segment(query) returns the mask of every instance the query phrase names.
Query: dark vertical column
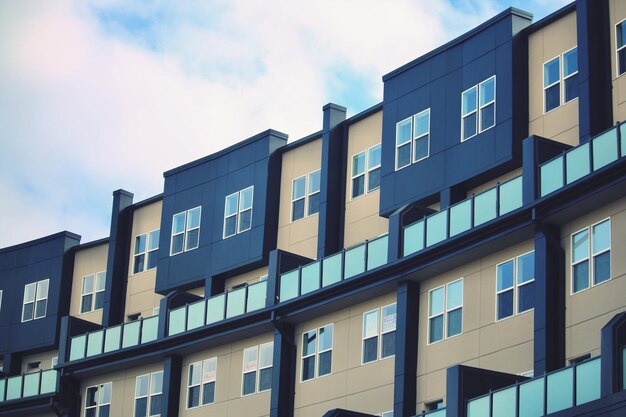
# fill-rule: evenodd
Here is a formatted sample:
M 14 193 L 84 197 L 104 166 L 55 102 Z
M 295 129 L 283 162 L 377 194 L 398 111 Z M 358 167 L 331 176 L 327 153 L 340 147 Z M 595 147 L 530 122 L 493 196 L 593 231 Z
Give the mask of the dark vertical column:
M 296 349 L 294 342 L 294 331 L 293 326 L 281 323 L 275 323 L 272 379 L 270 413 L 270 417 L 292 417 L 294 413 L 295 383 Z
M 556 226 L 544 224 L 538 224 L 535 233 L 535 297 L 534 320 L 534 372 L 536 376 L 563 367 L 565 360 L 565 261 L 564 252 L 560 245 L 560 229 Z
M 403 230 L 402 215 L 405 207 L 396 210 L 389 218 L 388 229 L 388 262 L 392 262 L 402 257 L 403 243 Z
M 342 124 L 346 117 L 346 108 L 335 104 L 329 103 L 323 107 L 323 123 L 322 146 L 320 205 L 318 224 L 318 259 L 341 249 L 343 245 L 345 185 L 347 144 L 345 138 L 345 130 Z
M 60 378 L 59 390 L 61 394 L 59 398 L 60 405 L 59 409 L 61 417 L 79 417 L 81 413 L 81 400 L 80 381 L 69 377 Z
M 522 168 L 522 201 L 524 206 L 532 203 L 538 195 L 537 188 L 538 181 L 537 176 L 538 165 L 537 154 L 537 140 L 535 136 L 531 136 L 523 140 L 522 145 L 522 159 L 523 163 Z
M 416 415 L 416 389 L 418 344 L 419 308 L 419 283 L 411 281 L 403 281 L 398 284 L 397 295 L 396 350 L 395 354 L 394 389 L 394 416 L 401 417 L 410 417 Z
M 204 297 L 207 298 L 223 293 L 225 288 L 225 284 L 224 279 L 220 279 L 213 276 L 210 276 L 205 279 L 204 293 Z
M 113 193 L 113 200 L 107 264 L 105 293 L 104 300 L 102 324 L 106 326 L 114 325 L 123 322 L 128 267 L 130 246 L 132 216 L 128 207 L 132 205 L 133 194 L 124 190 L 118 190 Z
M 456 203 L 466 198 L 466 190 L 462 187 L 449 187 L 445 189 L 440 192 L 440 210 L 443 210 Z
M 274 306 L 277 302 L 277 298 L 279 294 L 279 280 L 280 270 L 279 272 L 280 264 L 280 255 L 279 250 L 272 250 L 269 254 L 267 285 L 266 302 L 266 306 Z
M 173 355 L 168 357 L 164 360 L 163 379 L 163 391 L 161 407 L 161 412 L 163 417 L 178 417 L 182 370 L 182 359 L 178 356 Z
M 18 352 L 11 352 L 4 355 L 3 360 L 3 372 L 10 376 L 17 375 L 21 374 L 22 358 L 22 354 Z
M 621 312 L 616 315 L 602 328 L 601 335 L 601 397 L 607 397 L 614 393 L 621 391 L 624 386 L 623 373 L 623 349 L 626 344 L 626 312 Z

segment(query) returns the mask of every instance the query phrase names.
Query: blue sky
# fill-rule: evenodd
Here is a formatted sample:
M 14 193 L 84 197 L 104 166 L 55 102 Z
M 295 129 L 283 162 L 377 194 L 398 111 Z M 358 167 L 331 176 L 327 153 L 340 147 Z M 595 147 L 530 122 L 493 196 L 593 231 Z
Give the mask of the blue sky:
M 560 0 L 535 0 L 510 2 L 470 0 L 416 0 L 368 1 L 361 0 L 277 1 L 212 0 L 182 1 L 60 0 L 52 2 L 0 0 L 0 195 L 0 248 L 65 230 L 81 234 L 84 242 L 108 236 L 112 192 L 120 187 L 135 193 L 135 202 L 162 192 L 162 172 L 219 150 L 269 128 L 286 132 L 292 141 L 321 129 L 322 106 L 330 101 L 346 106 L 351 116 L 382 100 L 382 75 L 452 39 L 511 5 L 532 12 L 537 20 L 569 2 Z

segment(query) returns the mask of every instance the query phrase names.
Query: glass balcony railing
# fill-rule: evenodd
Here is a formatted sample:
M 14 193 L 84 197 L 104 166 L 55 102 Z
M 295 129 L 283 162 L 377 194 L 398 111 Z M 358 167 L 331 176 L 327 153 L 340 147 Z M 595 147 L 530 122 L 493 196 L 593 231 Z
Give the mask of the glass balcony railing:
M 57 392 L 58 371 L 53 369 L 42 371 L 0 379 L 0 403 L 8 401 L 48 394 Z
M 622 381 L 623 385 L 622 389 L 625 390 L 626 390 L 626 347 L 624 347 L 622 353 Z
M 316 290 L 353 277 L 386 264 L 388 260 L 388 236 L 382 236 L 326 257 L 281 275 L 280 280 L 279 301 L 283 302 L 309 293 Z
M 534 379 L 522 382 L 468 401 L 467 412 L 467 417 L 497 417 L 504 416 L 539 417 L 586 403 L 600 398 L 601 371 L 600 366 L 600 356 Z
M 445 408 L 441 408 L 443 409 L 440 409 L 422 413 L 417 415 L 416 417 L 446 417 L 447 413 Z
M 145 318 L 91 332 L 78 336 L 72 337 L 70 343 L 70 354 L 69 361 L 77 360 L 115 351 L 126 348 L 135 346 L 153 341 L 157 339 L 158 325 L 158 315 L 153 317 Z
M 508 181 L 453 205 L 446 209 L 428 216 L 404 228 L 404 236 L 403 257 L 412 254 L 469 230 L 517 209 L 522 206 L 522 175 Z
M 267 281 L 260 281 L 260 282 L 240 288 L 234 289 L 230 291 L 177 308 L 169 311 L 168 335 L 170 336 L 188 331 L 226 319 L 264 308 L 266 307 Z
M 579 145 L 556 157 L 540 165 L 540 197 L 545 196 L 598 170 L 625 156 L 626 148 L 626 123 L 622 123 L 597 136 L 590 141 Z

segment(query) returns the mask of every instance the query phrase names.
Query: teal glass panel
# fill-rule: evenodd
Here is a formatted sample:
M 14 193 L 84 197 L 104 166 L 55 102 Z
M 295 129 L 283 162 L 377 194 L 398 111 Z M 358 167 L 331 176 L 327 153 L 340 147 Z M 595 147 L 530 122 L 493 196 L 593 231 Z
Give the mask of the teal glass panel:
M 246 288 L 242 288 L 234 290 L 228 292 L 227 295 L 226 314 L 226 318 L 230 318 L 235 316 L 240 315 L 245 313 L 246 295 Z
M 426 415 L 429 417 L 446 417 L 446 408 L 431 412 Z
M 614 128 L 610 130 L 592 140 L 593 154 L 593 171 L 597 170 L 609 164 L 617 159 L 617 130 Z
M 345 274 L 344 278 L 347 279 L 357 275 L 365 271 L 365 244 L 363 244 L 352 248 L 345 251 Z
M 411 254 L 419 251 L 424 248 L 424 233 L 425 221 L 421 220 L 417 222 L 404 228 L 403 245 L 403 256 L 407 256 Z
M 141 343 L 147 343 L 153 341 L 157 339 L 158 326 L 158 322 L 159 316 L 154 316 L 149 318 L 143 319 L 142 324 L 141 339 Z
M 489 416 L 489 395 L 469 401 L 467 407 L 467 417 L 485 417 Z
M 566 160 L 566 183 L 569 184 L 587 175 L 591 172 L 590 164 L 589 143 L 585 143 L 567 152 L 565 156 Z
M 141 324 L 139 320 L 130 322 L 124 324 L 122 329 L 123 335 L 122 344 L 122 348 L 125 348 L 138 345 L 139 344 L 140 328 L 140 324 Z
M 26 397 L 39 395 L 40 372 L 33 373 L 24 375 L 23 397 Z
M 181 333 L 185 331 L 186 319 L 186 305 L 172 310 L 169 313 L 169 322 L 168 335 L 173 335 Z
M 563 167 L 563 156 L 561 156 L 545 164 L 540 167 L 540 185 L 541 197 L 542 197 L 558 189 L 562 188 L 564 184 Z
M 493 393 L 492 406 L 492 417 L 504 417 L 515 416 L 516 400 L 516 386 L 512 386 L 512 387 Z
M 86 356 L 89 357 L 102 354 L 104 334 L 104 330 L 100 330 L 88 334 L 87 347 L 87 352 Z
M 621 157 L 622 157 L 626 156 L 626 123 L 622 123 L 620 126 L 621 142 L 620 140 L 621 153 Z
M 6 401 L 5 400 L 5 395 L 6 379 L 0 379 L 0 402 Z
M 120 349 L 122 325 L 117 326 L 112 327 L 105 329 L 105 337 L 104 352 L 110 352 Z
M 11 377 L 6 379 L 7 383 L 6 398 L 7 401 L 15 399 L 21 398 L 22 394 L 22 375 Z
M 438 213 L 432 215 L 426 218 L 426 247 L 430 246 L 440 242 L 447 238 L 447 217 L 449 211 L 445 210 Z
M 187 325 L 186 329 L 187 331 L 204 326 L 205 322 L 205 308 L 206 300 L 201 300 L 188 305 L 187 314 Z
M 299 295 L 298 290 L 299 270 L 295 270 L 282 275 L 281 274 L 280 283 L 280 302 L 283 302 L 295 298 Z
M 86 335 L 77 336 L 72 338 L 70 344 L 70 355 L 69 360 L 71 361 L 81 359 L 85 357 L 85 353 L 87 337 Z
M 307 294 L 320 288 L 320 275 L 321 269 L 319 260 L 318 261 L 305 266 L 301 270 L 301 295 Z
M 623 382 L 623 390 L 626 390 L 626 346 L 623 350 L 622 355 L 622 364 Z
M 450 207 L 450 237 L 454 236 L 470 229 L 472 217 L 471 212 L 471 206 L 472 202 L 470 198 L 467 200 Z
M 503 215 L 521 207 L 523 203 L 522 198 L 522 176 L 515 178 L 500 185 L 499 194 L 499 215 Z
M 248 287 L 248 296 L 246 310 L 248 312 L 258 310 L 266 307 L 267 281 L 261 281 Z
M 388 257 L 388 236 L 384 236 L 368 242 L 367 258 L 367 270 L 371 270 L 378 267 L 386 264 Z
M 523 383 L 519 385 L 519 394 L 520 398 L 519 403 L 519 417 L 540 417 L 544 415 L 543 411 L 544 405 L 544 378 L 543 377 Z
M 41 388 L 40 393 L 43 394 L 53 393 L 57 391 L 57 375 L 58 371 L 53 369 L 49 370 L 41 372 Z
M 576 373 L 576 405 L 583 404 L 600 398 L 601 373 L 600 364 L 600 358 L 597 358 L 577 365 L 575 369 Z
M 554 373 L 547 376 L 547 414 L 565 409 L 573 406 L 573 368 L 570 367 Z
M 474 227 L 480 225 L 496 218 L 497 214 L 496 200 L 497 198 L 497 190 L 494 188 L 484 192 L 474 197 Z
M 220 294 L 220 295 L 214 296 L 207 300 L 207 308 L 206 325 L 211 324 L 225 319 L 225 314 L 226 294 Z
M 343 251 L 338 253 L 327 257 L 322 260 L 322 286 L 325 287 L 340 281 L 341 279 L 342 264 L 343 256 Z

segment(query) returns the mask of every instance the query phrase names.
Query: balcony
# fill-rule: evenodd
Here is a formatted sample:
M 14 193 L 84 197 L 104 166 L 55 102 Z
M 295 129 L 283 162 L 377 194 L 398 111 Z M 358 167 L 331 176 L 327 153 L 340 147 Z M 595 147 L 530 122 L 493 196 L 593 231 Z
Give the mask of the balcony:
M 58 370 L 49 370 L 26 374 L 9 377 L 0 380 L 0 407 L 4 404 L 10 402 L 15 402 L 24 399 L 29 399 L 48 394 L 53 394 L 57 392 L 58 382 Z

